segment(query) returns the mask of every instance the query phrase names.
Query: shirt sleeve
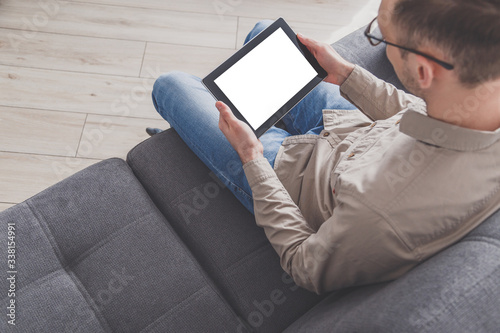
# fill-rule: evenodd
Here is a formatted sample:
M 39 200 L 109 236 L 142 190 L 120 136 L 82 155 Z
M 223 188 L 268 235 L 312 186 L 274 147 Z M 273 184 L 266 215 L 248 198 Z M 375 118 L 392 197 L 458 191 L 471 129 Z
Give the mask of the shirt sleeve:
M 340 89 L 342 96 L 348 100 L 369 117 L 374 120 L 380 120 L 389 118 L 401 111 L 407 108 L 409 104 L 416 103 L 425 103 L 422 99 L 398 89 L 391 84 L 379 79 L 368 71 L 356 65 L 353 71 L 341 86 Z
M 298 285 L 318 294 L 346 287 L 392 280 L 402 275 L 418 263 L 411 250 L 384 219 L 352 196 L 338 193 L 339 204 L 334 210 L 334 215 L 324 222 L 316 233 L 308 225 L 296 204 L 292 200 L 265 158 L 261 158 L 244 164 L 245 173 L 252 189 L 255 215 L 257 225 L 263 228 L 269 241 L 280 257 L 282 268 L 290 275 Z

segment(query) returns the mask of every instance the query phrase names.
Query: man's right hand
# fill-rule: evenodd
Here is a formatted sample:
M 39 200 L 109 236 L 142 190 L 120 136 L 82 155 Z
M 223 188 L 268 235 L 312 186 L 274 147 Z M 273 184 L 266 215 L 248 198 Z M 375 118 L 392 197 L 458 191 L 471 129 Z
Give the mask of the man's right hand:
M 324 81 L 341 86 L 347 78 L 352 72 L 355 65 L 349 62 L 344 59 L 335 51 L 331 45 L 313 40 L 302 35 L 298 34 L 299 39 L 309 50 L 314 56 L 320 65 L 328 74 Z

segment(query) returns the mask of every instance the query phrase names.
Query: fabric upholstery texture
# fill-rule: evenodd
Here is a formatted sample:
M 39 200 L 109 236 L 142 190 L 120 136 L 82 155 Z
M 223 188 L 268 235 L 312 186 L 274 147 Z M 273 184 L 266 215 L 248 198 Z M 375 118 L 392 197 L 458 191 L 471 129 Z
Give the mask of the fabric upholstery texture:
M 436 333 L 461 332 L 497 332 L 500 325 L 500 286 L 500 211 L 489 218 L 467 236 L 463 240 L 418 266 L 405 276 L 393 282 L 346 291 L 346 296 L 327 298 L 286 330 L 287 333 L 298 332 L 432 332 Z
M 16 223 L 17 261 L 17 322 L 15 328 L 7 324 L 5 315 L 0 316 L 0 332 L 190 332 L 207 330 L 234 332 L 240 322 L 208 277 L 153 204 L 124 161 L 117 159 L 110 159 L 90 167 L 28 200 L 0 214 L 0 248 L 7 249 L 6 224 L 12 222 Z M 0 281 L 0 290 L 7 291 L 8 283 L 3 269 Z M 2 304 L 6 304 L 7 292 L 2 293 Z
M 280 267 L 279 258 L 268 241 L 262 229 L 256 226 L 254 217 L 239 202 L 228 189 L 224 188 L 210 171 L 188 148 L 174 130 L 168 130 L 142 143 L 130 152 L 127 159 L 136 176 L 141 182 L 157 206 L 222 291 L 227 300 L 247 322 L 250 328 L 258 332 L 278 332 L 284 329 L 321 299 L 321 297 L 297 287 L 292 280 Z M 279 300 L 271 305 L 273 298 Z

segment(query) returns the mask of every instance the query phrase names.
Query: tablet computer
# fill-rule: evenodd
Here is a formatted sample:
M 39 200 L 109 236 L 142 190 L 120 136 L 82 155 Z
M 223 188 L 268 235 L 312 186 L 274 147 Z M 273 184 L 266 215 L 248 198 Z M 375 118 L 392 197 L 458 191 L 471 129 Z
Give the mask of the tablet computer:
M 247 123 L 253 130 L 258 138 L 276 123 L 328 75 L 318 63 L 314 57 L 298 39 L 296 35 L 283 18 L 280 18 L 256 36 L 232 56 L 201 81 L 216 99 L 224 102 L 229 106 L 237 118 Z

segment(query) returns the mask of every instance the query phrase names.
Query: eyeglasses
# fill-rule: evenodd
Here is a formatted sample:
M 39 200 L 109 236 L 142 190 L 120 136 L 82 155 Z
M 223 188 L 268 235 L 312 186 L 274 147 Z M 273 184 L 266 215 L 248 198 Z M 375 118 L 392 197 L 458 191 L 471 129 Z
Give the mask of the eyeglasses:
M 396 47 L 419 55 L 431 60 L 435 62 L 443 67 L 448 70 L 453 70 L 454 66 L 450 64 L 427 54 L 421 52 L 417 50 L 405 47 L 386 41 L 383 37 L 380 32 L 378 21 L 376 16 L 368 26 L 364 33 L 371 45 L 376 46 L 382 43 Z

